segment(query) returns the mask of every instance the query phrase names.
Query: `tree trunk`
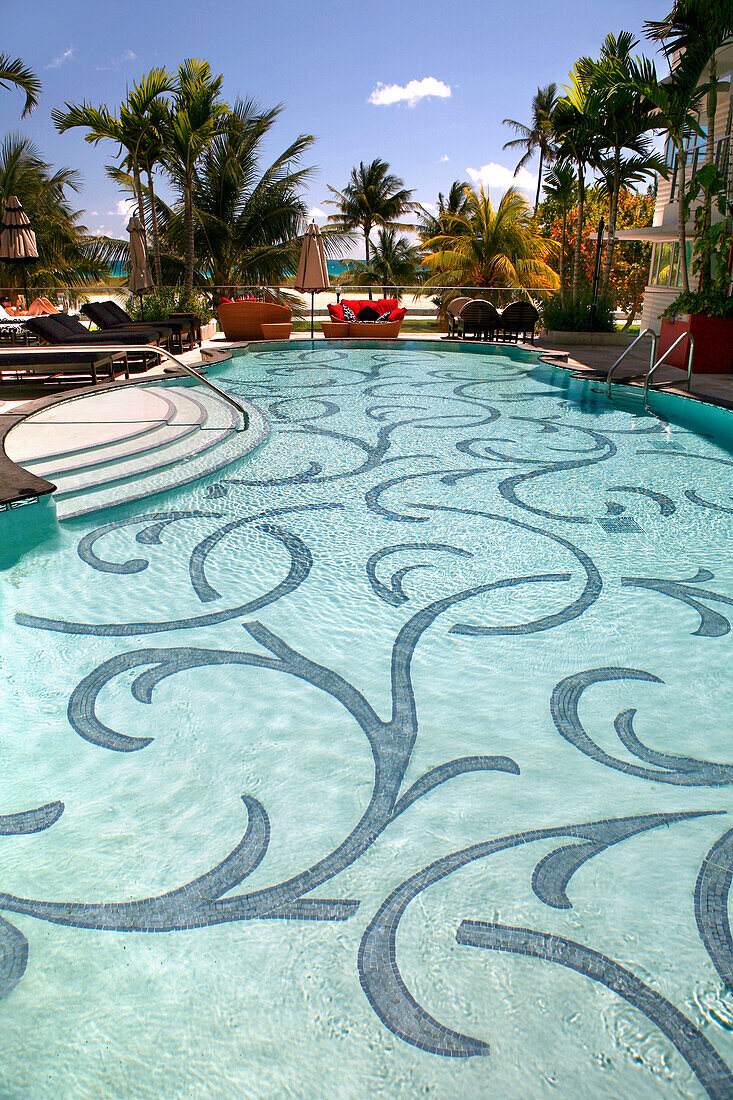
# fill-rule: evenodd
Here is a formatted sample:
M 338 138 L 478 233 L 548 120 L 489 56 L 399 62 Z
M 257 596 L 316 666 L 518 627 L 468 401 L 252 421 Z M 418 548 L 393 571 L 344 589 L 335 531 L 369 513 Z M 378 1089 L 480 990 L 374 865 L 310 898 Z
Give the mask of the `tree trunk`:
M 631 327 L 634 321 L 639 308 L 641 304 L 641 298 L 637 297 L 632 303 L 630 307 L 626 322 L 623 327 L 622 331 L 628 331 Z
M 618 205 L 620 190 L 620 148 L 616 147 L 614 158 L 614 168 L 612 188 L 609 204 L 608 237 L 601 284 L 600 296 L 603 300 L 607 297 L 613 257 L 615 246 L 615 234 L 618 212 Z
M 684 130 L 679 145 L 677 146 L 678 168 L 679 207 L 678 222 L 678 235 L 680 255 L 679 260 L 682 266 L 683 286 L 685 293 L 690 293 L 690 288 L 687 262 L 686 241 L 686 203 L 685 199 L 686 187 L 686 166 L 684 142 Z
M 538 180 L 534 208 L 534 217 L 536 218 L 539 201 L 541 186 L 543 171 L 543 164 L 544 152 L 541 148 L 540 153 L 540 158 L 538 172 Z
M 709 80 L 711 87 L 708 93 L 706 103 L 707 123 L 706 164 L 714 164 L 714 148 L 715 116 L 717 108 L 717 66 L 714 53 L 709 62 Z M 700 273 L 700 288 L 702 292 L 709 289 L 712 278 L 712 257 L 708 254 L 705 258 Z M 711 225 L 712 196 L 710 190 L 706 188 L 703 203 L 704 217 L 703 226 L 706 231 Z
M 147 172 L 149 184 L 149 190 L 151 210 L 151 219 L 153 250 L 156 286 L 160 287 L 161 283 L 161 270 L 160 245 L 155 196 L 152 178 L 152 172 L 148 166 Z
M 567 207 L 563 206 L 563 211 L 561 241 L 561 249 L 559 261 L 559 274 L 560 284 L 561 304 L 564 310 L 566 303 L 565 263 L 565 252 L 567 241 Z
M 575 246 L 572 300 L 575 306 L 579 297 L 582 239 L 584 228 L 584 194 L 585 190 L 584 179 L 584 167 L 581 161 L 578 161 L 578 219 Z
M 184 293 L 187 298 L 192 294 L 194 257 L 194 234 L 193 201 L 191 183 L 187 182 L 184 201 L 185 235 L 185 262 Z

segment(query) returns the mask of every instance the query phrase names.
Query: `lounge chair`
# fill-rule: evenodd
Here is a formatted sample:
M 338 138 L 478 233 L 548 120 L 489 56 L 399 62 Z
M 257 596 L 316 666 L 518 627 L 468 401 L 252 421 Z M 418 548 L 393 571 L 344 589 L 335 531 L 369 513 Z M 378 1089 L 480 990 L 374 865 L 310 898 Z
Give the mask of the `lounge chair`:
M 10 339 L 14 342 L 26 344 L 29 342 L 29 332 L 25 325 L 25 318 L 19 318 L 7 312 L 4 307 L 0 306 L 0 337 Z
M 175 326 L 164 322 L 135 322 L 131 321 L 120 322 L 108 307 L 114 304 L 111 302 L 91 302 L 82 306 L 81 311 L 100 331 L 107 334 L 110 339 L 113 333 L 120 334 L 127 331 L 146 332 L 154 333 L 160 342 L 173 350 L 171 346 L 176 335 Z
M 129 370 L 126 352 L 110 352 L 97 350 L 93 348 L 86 350 L 69 350 L 62 347 L 56 348 L 41 348 L 8 354 L 0 351 L 0 378 L 4 381 L 3 375 L 7 371 L 14 371 L 16 381 L 22 381 L 26 375 L 73 375 L 86 374 L 91 375 L 93 384 L 97 384 L 99 371 L 103 368 L 108 369 L 110 381 L 116 377 L 115 367 L 119 366 L 124 373 L 125 377 L 129 379 Z
M 137 322 L 112 299 L 100 302 L 91 302 L 82 306 L 82 311 L 99 328 L 106 331 L 121 330 L 127 328 L 151 327 L 175 339 L 179 352 L 183 353 L 183 338 L 186 337 L 190 348 L 194 347 L 194 326 L 189 319 L 174 319 L 143 321 Z
M 123 345 L 149 345 L 151 349 L 150 356 L 143 352 L 129 352 L 129 358 L 147 363 L 149 359 L 157 361 L 159 357 L 153 350 L 162 343 L 162 339 L 150 330 L 130 330 L 117 333 L 99 332 L 90 333 L 78 319 L 65 314 L 52 315 L 54 316 L 29 318 L 26 323 L 28 328 L 44 343 L 56 346 L 61 345 L 73 345 L 94 348 L 100 345 L 118 344 Z
M 465 339 L 470 332 L 475 338 L 490 339 L 500 323 L 499 314 L 492 304 L 482 299 L 474 299 L 465 304 L 456 319 L 456 333 L 458 337 Z
M 505 340 L 518 343 L 520 335 L 525 342 L 529 334 L 531 344 L 534 344 L 534 333 L 536 324 L 539 319 L 538 311 L 532 304 L 525 302 L 515 302 L 506 306 L 500 316 L 500 322 L 497 327 Z
M 466 296 L 461 296 L 453 299 L 448 303 L 445 310 L 448 322 L 448 339 L 457 337 L 457 318 L 464 306 L 472 300 Z

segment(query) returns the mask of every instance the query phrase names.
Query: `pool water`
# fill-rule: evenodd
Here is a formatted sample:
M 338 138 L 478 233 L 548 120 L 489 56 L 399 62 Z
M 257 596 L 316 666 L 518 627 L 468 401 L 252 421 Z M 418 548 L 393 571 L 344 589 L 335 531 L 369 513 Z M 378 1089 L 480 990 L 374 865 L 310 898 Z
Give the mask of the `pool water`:
M 448 348 L 304 346 L 240 353 L 217 376 L 217 383 L 267 410 L 272 436 L 247 459 L 183 489 L 63 525 L 0 574 L 0 710 L 4 735 L 0 817 L 0 1097 L 494 1097 L 726 1097 L 733 1093 L 733 949 L 727 906 L 733 867 L 733 653 L 733 457 L 730 446 L 620 402 L 519 350 L 461 354 Z

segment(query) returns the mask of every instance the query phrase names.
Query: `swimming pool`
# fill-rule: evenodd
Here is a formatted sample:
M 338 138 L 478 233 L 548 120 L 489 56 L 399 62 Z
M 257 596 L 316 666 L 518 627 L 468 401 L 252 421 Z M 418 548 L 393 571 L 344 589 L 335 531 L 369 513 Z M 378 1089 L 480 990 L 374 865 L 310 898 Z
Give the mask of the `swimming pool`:
M 267 444 L 221 473 L 144 502 L 66 523 L 0 575 L 4 769 L 0 783 L 2 1095 L 15 1096 L 480 1097 L 732 1096 L 733 956 L 726 901 L 733 867 L 731 612 L 733 608 L 733 457 L 728 446 L 603 394 L 523 351 L 316 346 L 249 349 L 216 374 L 217 384 L 264 407 L 273 428 Z

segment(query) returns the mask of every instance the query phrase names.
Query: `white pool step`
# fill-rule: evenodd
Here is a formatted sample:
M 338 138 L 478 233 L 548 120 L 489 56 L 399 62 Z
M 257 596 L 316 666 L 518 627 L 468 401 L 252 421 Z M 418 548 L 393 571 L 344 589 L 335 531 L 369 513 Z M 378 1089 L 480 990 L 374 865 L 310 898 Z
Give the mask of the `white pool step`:
M 231 405 L 203 387 L 178 384 L 144 385 L 70 399 L 28 418 L 8 435 L 5 449 L 12 460 L 57 486 L 54 496 L 59 519 L 67 519 L 171 489 L 221 469 L 246 454 L 265 438 L 269 430 L 265 416 L 255 406 L 249 406 L 250 424 L 248 431 L 241 431 L 241 417 Z

